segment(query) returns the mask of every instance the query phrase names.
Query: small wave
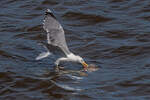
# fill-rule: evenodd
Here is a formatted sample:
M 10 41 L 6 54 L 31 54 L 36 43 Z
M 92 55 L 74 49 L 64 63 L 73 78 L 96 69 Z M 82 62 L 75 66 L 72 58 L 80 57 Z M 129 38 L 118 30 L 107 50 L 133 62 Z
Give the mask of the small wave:
M 82 77 L 74 76 L 69 74 L 66 75 L 72 79 L 75 79 L 80 80 L 84 78 Z
M 82 89 L 78 87 L 72 87 L 68 85 L 60 84 L 55 82 L 51 80 L 52 83 L 61 88 L 66 90 L 73 91 L 81 91 Z

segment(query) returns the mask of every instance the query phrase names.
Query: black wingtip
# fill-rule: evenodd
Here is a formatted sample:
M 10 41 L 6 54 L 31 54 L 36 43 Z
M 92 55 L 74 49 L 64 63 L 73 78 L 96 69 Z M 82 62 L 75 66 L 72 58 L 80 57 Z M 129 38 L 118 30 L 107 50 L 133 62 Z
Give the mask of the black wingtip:
M 49 9 L 47 9 L 46 12 L 46 14 L 52 13 L 53 12 Z
M 45 15 L 49 15 L 56 19 L 56 18 L 50 9 L 47 9 L 45 13 Z

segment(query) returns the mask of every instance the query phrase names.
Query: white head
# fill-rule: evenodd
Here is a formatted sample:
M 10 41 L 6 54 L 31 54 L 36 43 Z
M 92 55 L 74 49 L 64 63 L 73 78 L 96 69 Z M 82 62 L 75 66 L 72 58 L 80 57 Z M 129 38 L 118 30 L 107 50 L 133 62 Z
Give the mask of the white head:
M 83 62 L 84 62 L 83 58 L 80 56 L 76 55 L 75 58 L 76 62 L 82 63 Z
M 78 62 L 82 64 L 84 68 L 87 68 L 88 66 L 88 64 L 86 64 L 82 57 L 78 56 L 79 55 L 70 54 L 69 56 L 68 54 L 68 59 L 69 57 L 71 61 Z
M 82 57 L 78 56 L 75 57 L 77 57 L 77 61 L 82 64 L 84 68 L 87 68 L 88 66 L 88 64 L 84 61 Z

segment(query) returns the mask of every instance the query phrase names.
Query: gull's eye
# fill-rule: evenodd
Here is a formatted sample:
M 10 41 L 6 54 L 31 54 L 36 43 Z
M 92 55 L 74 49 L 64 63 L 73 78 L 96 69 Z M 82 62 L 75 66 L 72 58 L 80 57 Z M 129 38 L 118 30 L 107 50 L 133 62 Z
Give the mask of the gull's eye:
M 84 62 L 83 58 L 82 60 L 81 58 L 81 62 Z

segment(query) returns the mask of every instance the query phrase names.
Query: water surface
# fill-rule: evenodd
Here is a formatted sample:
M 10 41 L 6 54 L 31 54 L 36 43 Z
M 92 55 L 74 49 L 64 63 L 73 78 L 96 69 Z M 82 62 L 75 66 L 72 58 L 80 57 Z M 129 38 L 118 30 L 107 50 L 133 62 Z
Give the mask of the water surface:
M 150 0 L 1 0 L 0 3 L 0 72 L 0 100 L 149 100 L 150 98 L 150 25 Z M 72 52 L 81 56 L 85 59 L 87 63 L 95 63 L 100 69 L 95 72 L 90 72 L 83 76 L 78 74 L 73 74 L 71 73 L 58 75 L 54 70 L 54 60 L 52 56 L 39 61 L 34 60 L 38 54 L 45 50 L 38 43 L 46 41 L 46 35 L 42 27 L 42 22 L 44 17 L 44 13 L 47 8 L 50 8 L 58 18 L 64 28 L 67 42 L 69 48 Z M 69 65 L 64 67 L 69 70 L 81 70 L 82 66 L 78 64 L 67 64 Z

